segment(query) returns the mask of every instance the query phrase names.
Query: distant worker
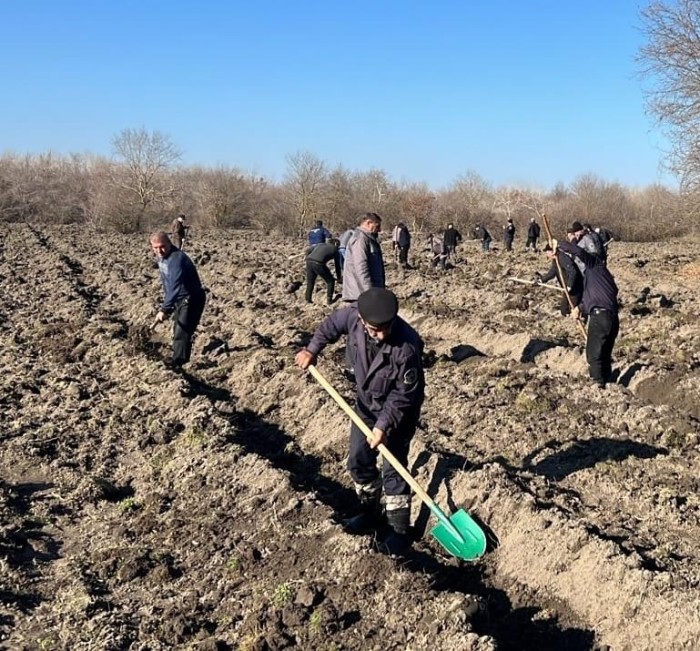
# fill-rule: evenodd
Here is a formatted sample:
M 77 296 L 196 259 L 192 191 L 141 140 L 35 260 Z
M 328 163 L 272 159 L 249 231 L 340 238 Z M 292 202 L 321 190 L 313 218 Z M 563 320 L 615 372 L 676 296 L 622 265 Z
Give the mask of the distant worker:
M 190 360 L 194 333 L 200 321 L 205 304 L 206 296 L 194 264 L 184 252 L 173 246 L 166 232 L 159 231 L 150 235 L 150 243 L 157 260 L 165 296 L 156 318 L 156 322 L 162 322 L 171 316 L 173 320 L 173 345 L 172 366 L 179 368 Z
M 528 226 L 528 233 L 525 250 L 529 250 L 531 245 L 534 252 L 538 251 L 537 247 L 537 243 L 540 235 L 540 227 L 535 218 L 536 217 L 532 217 Z
M 327 304 L 332 305 L 334 298 L 335 280 L 328 267 L 328 263 L 333 261 L 337 280 L 340 283 L 342 279 L 340 257 L 337 245 L 337 240 L 332 239 L 327 242 L 318 244 L 312 248 L 306 259 L 306 293 L 305 297 L 307 302 L 311 303 L 317 277 L 321 277 L 325 281 L 327 290 Z
M 170 231 L 171 229 L 171 237 L 170 235 L 171 242 L 174 246 L 181 250 L 184 248 L 184 244 L 189 227 L 185 224 L 186 218 L 185 214 L 180 214 L 171 224 Z
M 431 258 L 431 266 L 434 268 L 439 268 L 443 270 L 447 269 L 448 254 L 443 235 L 438 235 L 430 234 L 428 237 L 428 245 Z
M 394 229 L 392 235 L 393 245 L 396 252 L 397 252 L 399 265 L 405 268 L 408 266 L 408 253 L 411 243 L 411 235 L 409 229 L 403 222 L 399 222 Z
M 381 230 L 381 218 L 377 213 L 367 212 L 363 216 L 359 225 L 355 230 L 346 247 L 345 260 L 343 268 L 343 282 L 342 301 L 353 302 L 365 291 L 373 287 L 385 287 L 385 270 L 383 257 L 378 235 Z
M 490 249 L 490 245 L 492 241 L 492 238 L 490 233 L 485 226 L 483 224 L 475 226 L 475 234 L 477 238 L 481 240 L 482 248 L 482 252 L 488 253 Z
M 344 522 L 345 530 L 355 534 L 363 534 L 382 529 L 384 521 L 389 525 L 389 533 L 379 544 L 380 551 L 393 555 L 403 554 L 411 544 L 410 531 L 411 494 L 409 485 L 390 463 L 383 459 L 379 471 L 377 446 L 382 442 L 405 468 L 407 464 L 411 441 L 415 433 L 424 399 L 425 381 L 422 363 L 423 342 L 418 333 L 398 315 L 398 300 L 392 292 L 381 288 L 373 288 L 361 294 L 355 304 L 335 311 L 320 324 L 307 347 L 296 353 L 295 364 L 306 370 L 328 344 L 336 342 L 343 335 L 347 335 L 347 349 L 352 351 L 357 383 L 355 411 L 372 431 L 372 438 L 368 439 L 353 421 L 351 428 L 347 466 L 359 501 L 359 514 Z M 381 499 L 382 491 L 385 499 L 385 520 L 382 516 Z
M 457 260 L 457 246 L 462 242 L 462 236 L 460 232 L 454 228 L 453 224 L 449 223 L 443 234 L 443 239 L 447 254 L 451 258 L 456 262 Z
M 514 223 L 512 218 L 508 218 L 506 225 L 503 226 L 504 236 L 504 247 L 506 251 L 512 251 L 512 248 L 516 230 Z
M 310 247 L 325 242 L 332 237 L 331 232 L 323 226 L 323 222 L 321 220 L 317 220 L 314 227 L 308 232 L 308 243 Z

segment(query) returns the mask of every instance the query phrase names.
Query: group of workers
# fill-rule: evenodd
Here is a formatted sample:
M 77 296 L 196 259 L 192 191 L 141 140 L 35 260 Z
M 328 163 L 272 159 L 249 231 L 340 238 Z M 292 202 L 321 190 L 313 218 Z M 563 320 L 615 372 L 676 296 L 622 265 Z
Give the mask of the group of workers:
M 353 423 L 351 427 L 347 467 L 359 502 L 357 514 L 343 522 L 347 532 L 359 534 L 375 532 L 379 550 L 392 555 L 402 555 L 410 546 L 410 486 L 396 469 L 384 461 L 380 472 L 377 466 L 379 444 L 384 444 L 405 468 L 424 398 L 425 380 L 422 359 L 424 345 L 419 333 L 398 315 L 399 305 L 396 295 L 386 288 L 384 262 L 378 236 L 383 221 L 377 213 L 365 212 L 358 226 L 345 232 L 337 241 L 319 220 L 309 234 L 310 250 L 306 258 L 307 280 L 306 300 L 311 301 L 315 279 L 319 276 L 327 283 L 327 302 L 334 302 L 335 280 L 342 281 L 342 307 L 335 310 L 320 323 L 306 347 L 296 353 L 295 364 L 305 370 L 314 363 L 326 346 L 346 336 L 346 358 L 356 384 L 355 412 L 371 431 L 369 438 Z M 619 328 L 617 309 L 617 286 L 606 265 L 605 250 L 600 237 L 594 237 L 577 221 L 567 231 L 567 241 L 551 240 L 547 254 L 553 265 L 549 272 L 535 277 L 538 284 L 556 277 L 570 298 L 575 318 L 588 320 L 586 353 L 591 377 L 600 388 L 611 380 L 611 353 Z M 154 232 L 149 239 L 159 267 L 165 297 L 157 315 L 157 322 L 173 317 L 173 365 L 178 367 L 190 360 L 193 335 L 204 309 L 205 293 L 191 258 L 171 242 L 166 232 Z M 405 224 L 398 224 L 392 239 L 400 264 L 406 264 L 411 237 Z M 441 237 L 441 255 L 455 255 L 461 236 L 451 223 Z M 332 277 L 326 263 L 333 259 L 337 278 Z M 536 251 L 537 235 L 531 244 Z

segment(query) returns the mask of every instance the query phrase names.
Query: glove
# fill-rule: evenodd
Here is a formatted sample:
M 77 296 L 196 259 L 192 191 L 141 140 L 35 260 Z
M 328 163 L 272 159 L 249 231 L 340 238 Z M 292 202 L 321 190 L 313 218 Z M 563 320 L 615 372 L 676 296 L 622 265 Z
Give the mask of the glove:
M 161 323 L 166 320 L 167 316 L 166 313 L 161 310 L 156 314 L 155 320 L 156 322 Z
M 558 242 L 556 239 L 552 239 L 550 243 L 553 252 L 555 252 L 557 250 Z
M 578 306 L 575 306 L 571 312 L 571 316 L 576 320 L 579 320 L 580 316 L 580 310 Z

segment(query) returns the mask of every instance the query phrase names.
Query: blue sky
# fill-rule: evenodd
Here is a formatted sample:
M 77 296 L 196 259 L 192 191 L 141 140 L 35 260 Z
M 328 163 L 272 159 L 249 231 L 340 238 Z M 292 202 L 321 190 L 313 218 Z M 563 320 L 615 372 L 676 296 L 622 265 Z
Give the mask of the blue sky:
M 349 170 L 383 169 L 395 180 L 424 181 L 437 190 L 472 170 L 491 183 L 548 188 L 588 172 L 630 186 L 676 182 L 661 166 L 667 145 L 657 125 L 647 114 L 634 60 L 642 40 L 638 2 L 627 0 L 491 0 L 310 2 L 302 0 L 155 1 L 143 0 L 79 1 L 27 0 L 3 3 L 0 15 L 0 68 L 5 93 L 0 104 L 0 150 L 19 153 L 48 151 L 111 154 L 111 138 L 125 127 L 165 132 L 184 152 L 184 164 L 229 165 L 281 181 L 287 168 L 286 155 L 309 150 L 333 167 L 341 164 Z

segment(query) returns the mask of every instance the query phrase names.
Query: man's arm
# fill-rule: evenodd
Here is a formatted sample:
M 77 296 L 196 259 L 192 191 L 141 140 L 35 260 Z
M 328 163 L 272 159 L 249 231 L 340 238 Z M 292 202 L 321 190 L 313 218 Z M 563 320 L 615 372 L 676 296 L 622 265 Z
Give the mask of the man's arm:
M 315 364 L 317 356 L 321 353 L 327 344 L 337 341 L 342 334 L 346 334 L 349 330 L 351 317 L 354 311 L 352 306 L 336 311 L 324 320 L 317 329 L 307 347 L 300 350 L 295 357 L 295 364 L 305 371 L 311 364 Z
M 342 278 L 340 258 L 340 253 L 336 247 L 333 257 L 334 266 L 336 277 L 337 282 L 342 282 Z
M 597 262 L 597 257 L 578 246 L 568 242 L 559 241 L 557 244 L 557 248 L 566 253 L 569 253 L 579 258 L 587 266 L 594 266 Z
M 557 277 L 557 269 L 556 264 L 553 260 L 550 267 L 546 273 L 540 276 L 539 282 L 545 283 L 554 278 Z
M 370 269 L 371 244 L 368 237 L 358 238 L 355 242 L 355 247 L 357 247 L 357 251 L 353 251 L 353 259 L 355 263 L 355 267 L 356 275 L 361 293 L 372 287 L 372 281 Z M 355 255 L 356 252 L 361 255 Z

